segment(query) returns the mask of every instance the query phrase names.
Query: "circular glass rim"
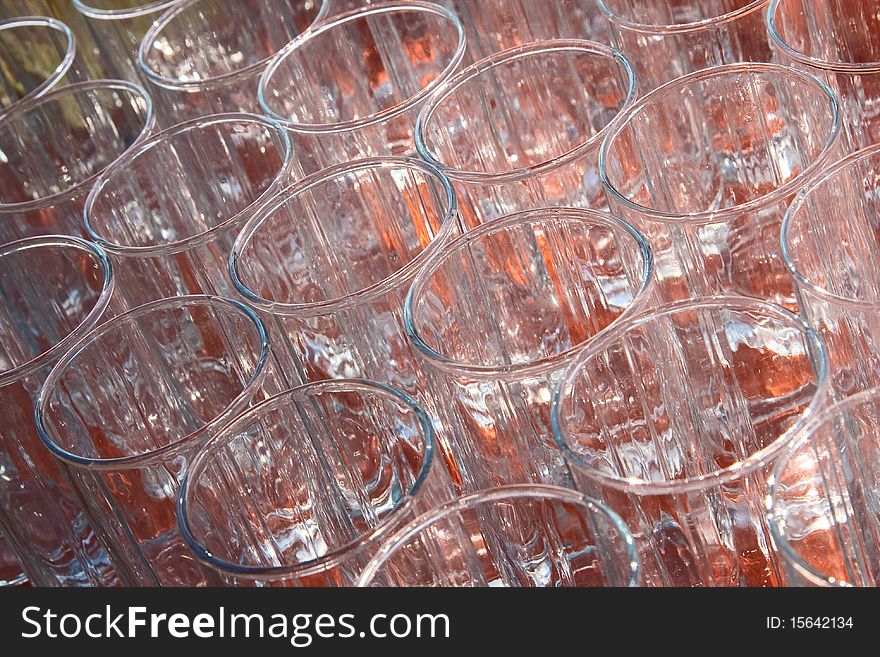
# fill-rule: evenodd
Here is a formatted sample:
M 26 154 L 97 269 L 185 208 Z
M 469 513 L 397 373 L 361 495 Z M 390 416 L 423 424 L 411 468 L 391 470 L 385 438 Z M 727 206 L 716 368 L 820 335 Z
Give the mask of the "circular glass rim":
M 463 59 L 467 46 L 464 29 L 459 18 L 451 11 L 441 5 L 420 0 L 399 0 L 369 5 L 333 16 L 312 26 L 280 50 L 264 70 L 259 83 L 258 92 L 259 105 L 265 113 L 293 132 L 312 134 L 335 134 L 349 132 L 384 122 L 400 115 L 417 105 L 451 76 Z M 294 121 L 276 112 L 271 106 L 266 91 L 279 67 L 295 52 L 324 33 L 341 25 L 367 17 L 393 13 L 425 13 L 445 18 L 455 29 L 458 45 L 450 60 L 438 76 L 414 95 L 389 107 L 364 117 L 331 123 L 309 123 Z
M 841 132 L 841 118 L 838 98 L 828 85 L 812 74 L 789 67 L 767 63 L 739 63 L 724 65 L 696 71 L 666 83 L 638 99 L 613 120 L 599 151 L 599 175 L 603 188 L 612 199 L 629 210 L 661 223 L 698 225 L 723 222 L 777 203 L 803 186 L 831 158 Z M 716 210 L 706 210 L 689 213 L 668 212 L 641 205 L 622 194 L 609 179 L 607 168 L 609 152 L 615 140 L 627 127 L 631 119 L 662 96 L 704 80 L 738 74 L 756 74 L 760 73 L 799 78 L 803 83 L 814 86 L 828 99 L 832 120 L 830 133 L 818 155 L 797 175 L 764 195 L 737 205 Z
M 462 87 L 482 76 L 487 72 L 515 61 L 532 57 L 566 52 L 606 58 L 618 65 L 626 80 L 625 96 L 617 111 L 616 117 L 635 101 L 637 94 L 636 77 L 633 67 L 622 53 L 604 44 L 585 40 L 569 39 L 556 39 L 531 43 L 499 52 L 482 59 L 458 72 L 433 91 L 430 98 L 421 109 L 416 119 L 414 135 L 415 146 L 420 156 L 444 172 L 452 179 L 478 183 L 499 183 L 517 181 L 547 173 L 579 158 L 600 145 L 608 131 L 611 121 L 593 135 L 558 155 L 537 164 L 503 171 L 478 171 L 464 170 L 445 164 L 434 155 L 429 147 L 425 131 L 431 120 L 442 104 Z
M 19 104 L 44 95 L 54 87 L 68 71 L 74 62 L 77 50 L 76 39 L 71 29 L 64 23 L 51 17 L 35 16 L 24 16 L 19 18 L 12 18 L 0 21 L 0 31 L 13 30 L 18 27 L 44 27 L 61 33 L 67 39 L 67 47 L 65 52 L 55 69 L 40 83 L 28 91 L 20 98 L 3 107 L 0 107 L 0 116 L 4 115 L 15 108 Z
M 781 34 L 777 20 L 777 11 L 784 0 L 772 0 L 769 7 L 766 21 L 768 33 L 773 44 L 793 60 L 810 67 L 828 71 L 856 74 L 866 74 L 880 72 L 880 61 L 859 63 L 855 62 L 823 60 L 796 49 L 784 40 Z
M 852 297 L 846 297 L 832 292 L 806 276 L 798 267 L 791 251 L 789 240 L 789 232 L 812 193 L 829 182 L 840 174 L 855 168 L 860 163 L 875 159 L 880 167 L 880 143 L 849 154 L 836 162 L 813 178 L 799 191 L 786 211 L 782 223 L 780 234 L 780 243 L 782 258 L 789 272 L 798 283 L 809 290 L 818 297 L 824 300 L 865 310 L 877 310 L 880 306 L 880 300 L 874 301 Z
M 404 327 L 409 341 L 422 356 L 433 366 L 456 375 L 463 375 L 483 380 L 491 380 L 512 375 L 523 376 L 537 376 L 550 373 L 562 367 L 586 346 L 608 331 L 623 318 L 632 314 L 648 303 L 653 280 L 654 262 L 652 251 L 645 236 L 629 223 L 605 212 L 587 208 L 547 207 L 513 213 L 476 227 L 459 236 L 425 262 L 413 281 L 405 299 L 403 309 Z M 485 365 L 454 360 L 442 354 L 422 337 L 416 326 L 414 315 L 416 305 L 429 281 L 448 259 L 484 238 L 525 226 L 546 225 L 550 223 L 568 225 L 572 223 L 609 228 L 618 235 L 631 237 L 642 258 L 641 285 L 635 292 L 632 303 L 611 323 L 584 341 L 561 352 L 525 362 L 502 365 Z
M 373 580 L 389 557 L 420 533 L 434 524 L 462 511 L 487 504 L 492 504 L 512 499 L 533 499 L 541 501 L 550 500 L 578 506 L 605 517 L 616 527 L 625 544 L 630 560 L 630 575 L 627 587 L 633 587 L 638 585 L 641 570 L 638 550 L 632 533 L 620 516 L 602 502 L 572 489 L 548 485 L 530 484 L 513 484 L 460 496 L 424 513 L 398 530 L 390 536 L 371 559 L 360 576 L 355 586 L 360 588 L 371 586 Z
M 138 135 L 132 143 L 112 157 L 109 162 L 83 179 L 67 188 L 39 198 L 11 203 L 0 202 L 0 214 L 26 212 L 47 207 L 85 195 L 103 171 L 125 152 L 141 142 L 152 132 L 155 122 L 152 99 L 146 91 L 138 85 L 124 80 L 90 80 L 62 86 L 40 96 L 21 103 L 0 117 L 0 125 L 14 119 L 18 119 L 42 105 L 54 101 L 63 96 L 85 92 L 114 90 L 127 93 L 144 101 L 145 107 L 144 123 Z
M 288 174 L 292 159 L 292 147 L 289 135 L 277 122 L 260 115 L 244 113 L 221 113 L 194 118 L 153 134 L 131 147 L 99 174 L 86 199 L 82 214 L 84 229 L 89 238 L 114 255 L 129 257 L 147 257 L 173 254 L 204 243 L 250 216 L 250 212 L 272 194 L 281 180 Z M 274 179 L 254 200 L 237 212 L 208 229 L 167 243 L 144 245 L 132 245 L 113 242 L 101 236 L 94 227 L 94 210 L 106 188 L 119 176 L 124 176 L 133 164 L 142 156 L 158 146 L 174 142 L 181 134 L 213 127 L 223 124 L 258 124 L 273 132 L 280 140 L 283 150 L 279 150 L 282 162 Z
M 280 51 L 276 52 L 242 68 L 198 80 L 182 80 L 162 75 L 151 68 L 147 60 L 156 39 L 163 30 L 178 17 L 198 3 L 216 0 L 177 0 L 152 24 L 140 42 L 137 53 L 137 67 L 153 84 L 166 89 L 180 91 L 190 91 L 216 88 L 262 72 Z M 309 28 L 324 19 L 329 14 L 330 0 L 316 0 L 317 10 Z
M 619 321 L 611 329 L 589 344 L 568 367 L 554 391 L 551 404 L 550 420 L 554 440 L 566 459 L 592 480 L 620 491 L 637 495 L 655 495 L 676 494 L 702 491 L 748 476 L 765 467 L 788 449 L 802 427 L 824 407 L 829 393 L 829 384 L 826 348 L 816 333 L 803 319 L 780 306 L 751 297 L 739 296 L 709 296 L 696 299 L 687 299 L 663 304 Z M 803 335 L 808 357 L 814 371 L 816 388 L 807 406 L 796 421 L 768 445 L 734 464 L 705 474 L 678 479 L 651 481 L 633 477 L 623 477 L 598 470 L 584 461 L 568 444 L 567 422 L 563 422 L 560 418 L 569 393 L 583 369 L 591 359 L 602 354 L 613 344 L 638 327 L 684 312 L 700 310 L 737 310 L 759 313 L 764 317 L 770 317 L 800 331 Z
M 98 324 L 110 301 L 115 285 L 111 264 L 104 250 L 97 245 L 75 236 L 59 235 L 49 235 L 26 238 L 4 244 L 0 248 L 0 258 L 23 252 L 46 247 L 75 249 L 91 255 L 103 273 L 100 291 L 93 306 L 78 325 L 54 345 L 39 355 L 22 364 L 0 373 L 0 388 L 20 380 L 47 366 L 67 352 L 71 346 Z
M 716 28 L 722 24 L 732 22 L 762 9 L 769 4 L 770 0 L 755 0 L 741 7 L 713 17 L 709 17 L 694 21 L 684 23 L 658 24 L 641 23 L 621 16 L 613 12 L 607 7 L 606 0 L 596 0 L 600 10 L 611 23 L 628 30 L 649 34 L 666 33 L 684 33 Z
M 72 3 L 78 12 L 90 18 L 100 20 L 123 20 L 136 18 L 160 12 L 176 4 L 180 0 L 155 0 L 136 6 L 126 8 L 104 9 L 99 8 L 89 5 L 83 0 L 72 0 Z
M 265 377 L 269 351 L 269 341 L 265 327 L 257 315 L 245 305 L 235 300 L 215 295 L 186 295 L 159 299 L 142 305 L 115 316 L 101 324 L 82 337 L 55 365 L 40 388 L 34 404 L 34 416 L 37 432 L 45 446 L 59 459 L 76 468 L 95 471 L 118 471 L 142 467 L 169 459 L 203 439 L 210 436 L 214 430 L 245 409 Z M 242 385 L 242 389 L 215 418 L 208 421 L 198 429 L 159 448 L 133 455 L 113 458 L 87 457 L 76 454 L 61 446 L 49 434 L 45 422 L 49 402 L 64 372 L 85 351 L 94 347 L 109 333 L 116 331 L 127 322 L 160 311 L 170 310 L 177 312 L 193 306 L 211 306 L 229 312 L 239 314 L 253 325 L 260 350 L 249 380 Z
M 354 550 L 380 538 L 394 527 L 400 513 L 413 505 L 430 473 L 435 458 L 436 440 L 433 425 L 426 411 L 415 399 L 396 387 L 371 380 L 355 378 L 317 381 L 286 390 L 246 409 L 215 434 L 190 463 L 179 490 L 177 508 L 178 525 L 185 542 L 200 561 L 228 575 L 242 576 L 260 580 L 286 576 L 305 577 L 320 574 L 339 564 Z M 259 420 L 266 411 L 273 411 L 293 398 L 312 399 L 316 393 L 321 394 L 355 393 L 361 396 L 377 395 L 389 398 L 413 414 L 424 435 L 424 456 L 419 474 L 406 494 L 377 525 L 345 544 L 322 555 L 300 563 L 277 566 L 251 566 L 230 562 L 216 556 L 196 538 L 189 519 L 191 481 L 198 479 L 213 457 L 216 449 L 226 446 L 240 437 L 240 429 Z
M 353 161 L 327 168 L 305 177 L 276 192 L 254 210 L 253 214 L 235 240 L 228 259 L 228 270 L 236 291 L 255 307 L 272 314 L 302 317 L 312 317 L 330 313 L 364 303 L 390 291 L 411 279 L 429 257 L 450 239 L 457 225 L 458 207 L 452 184 L 444 174 L 426 162 L 408 157 L 376 157 Z M 384 278 L 358 290 L 342 296 L 309 303 L 296 303 L 275 301 L 260 296 L 244 282 L 239 272 L 239 265 L 256 232 L 281 208 L 293 198 L 307 193 L 329 181 L 370 169 L 407 169 L 419 171 L 423 175 L 437 181 L 445 197 L 445 210 L 437 232 L 428 244 L 413 258 L 402 267 Z
M 817 570 L 801 558 L 785 537 L 782 525 L 785 521 L 776 510 L 777 494 L 777 482 L 781 481 L 785 471 L 791 460 L 804 447 L 813 441 L 813 435 L 820 428 L 854 407 L 859 407 L 869 404 L 880 405 L 880 387 L 875 387 L 845 398 L 826 408 L 811 421 L 802 427 L 796 440 L 791 447 L 776 464 L 768 480 L 766 499 L 766 506 L 769 529 L 774 542 L 781 550 L 784 557 L 797 572 L 815 585 L 829 587 L 851 587 L 856 586 L 848 581 L 831 578 Z

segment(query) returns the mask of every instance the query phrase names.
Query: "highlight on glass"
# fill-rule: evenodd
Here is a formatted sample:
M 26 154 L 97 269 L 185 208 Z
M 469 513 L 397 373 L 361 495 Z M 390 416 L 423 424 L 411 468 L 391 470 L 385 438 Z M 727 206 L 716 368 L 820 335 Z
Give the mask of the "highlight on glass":
M 612 212 L 636 226 L 652 244 L 661 296 L 666 300 L 731 293 L 757 297 L 795 310 L 794 285 L 780 255 L 779 238 L 783 216 L 792 198 L 816 172 L 840 156 L 840 120 L 836 96 L 824 83 L 807 73 L 779 65 L 751 63 L 722 66 L 681 77 L 640 98 L 614 120 L 600 151 L 600 172 Z
M 636 586 L 639 580 L 638 554 L 631 534 L 618 515 L 601 503 L 569 489 L 547 486 L 512 485 L 460 497 L 422 515 L 390 537 L 367 566 L 358 581 L 358 586 L 405 587 L 571 587 Z
M 417 116 L 415 142 L 419 154 L 453 179 L 466 225 L 472 227 L 511 213 L 543 206 L 606 207 L 607 203 L 598 175 L 598 151 L 612 119 L 635 101 L 636 81 L 632 68 L 623 55 L 600 43 L 572 40 L 550 40 L 507 50 L 473 64 L 439 86 Z
M 0 416 L 5 424 L 0 436 L 0 533 L 18 559 L 32 586 L 93 586 L 118 584 L 113 568 L 64 473 L 40 441 L 33 419 L 33 404 L 39 388 L 54 363 L 103 318 L 113 292 L 113 278 L 107 257 L 99 247 L 74 237 L 48 236 L 27 239 L 0 246 Z M 3 563 L 8 565 L 11 554 L 3 555 Z
M 260 320 L 245 305 L 220 297 L 198 295 L 156 300 L 110 319 L 77 341 L 50 372 L 35 402 L 36 425 L 47 457 L 56 457 L 69 478 L 110 556 L 121 582 L 129 586 L 190 586 L 219 584 L 219 578 L 193 558 L 177 529 L 175 510 L 179 484 L 194 453 L 233 417 L 259 396 L 272 391 L 263 387 L 267 379 L 268 337 Z
M 826 405 L 829 395 L 825 350 L 815 333 L 798 317 L 773 304 L 741 297 L 716 297 L 665 304 L 624 319 L 589 344 L 567 370 L 554 396 L 552 418 L 555 437 L 571 468 L 577 489 L 606 503 L 623 518 L 633 532 L 639 550 L 645 583 L 650 586 L 779 586 L 784 582 L 783 565 L 769 533 L 764 503 L 767 477 L 805 425 Z
M 82 235 L 82 228 L 79 220 L 86 195 L 99 174 L 128 148 L 147 134 L 153 127 L 152 103 L 141 87 L 122 81 L 101 80 L 76 83 L 58 88 L 42 96 L 18 104 L 9 112 L 0 116 L 0 244 L 31 236 L 50 234 Z
M 401 390 L 367 380 L 336 380 L 309 384 L 281 393 L 244 412 L 223 429 L 194 460 L 181 488 L 178 515 L 181 531 L 197 557 L 231 584 L 258 586 L 351 586 L 384 537 L 397 527 L 450 497 L 449 479 L 435 453 L 433 428 L 426 412 Z
M 542 208 L 508 216 L 472 230 L 439 249 L 426 261 L 414 279 L 403 309 L 407 334 L 428 372 L 426 394 L 436 402 L 444 436 L 455 456 L 457 483 L 467 492 L 513 483 L 571 484 L 570 472 L 553 440 L 550 424 L 550 400 L 557 381 L 576 353 L 625 314 L 652 302 L 652 257 L 644 237 L 627 224 L 610 215 L 596 211 L 565 208 Z

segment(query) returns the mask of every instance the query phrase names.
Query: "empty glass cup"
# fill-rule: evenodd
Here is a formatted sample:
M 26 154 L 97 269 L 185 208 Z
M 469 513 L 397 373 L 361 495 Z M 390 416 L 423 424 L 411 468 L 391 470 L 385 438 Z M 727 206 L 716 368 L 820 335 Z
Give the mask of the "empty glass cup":
M 825 351 L 814 332 L 799 318 L 771 303 L 740 297 L 717 297 L 669 303 L 620 320 L 618 324 L 589 343 L 570 367 L 555 394 L 552 413 L 554 434 L 572 469 L 577 489 L 606 503 L 626 521 L 637 541 L 646 584 L 654 586 L 776 586 L 782 583 L 782 567 L 768 530 L 764 504 L 767 478 L 773 466 L 792 444 L 799 430 L 822 409 L 828 398 Z

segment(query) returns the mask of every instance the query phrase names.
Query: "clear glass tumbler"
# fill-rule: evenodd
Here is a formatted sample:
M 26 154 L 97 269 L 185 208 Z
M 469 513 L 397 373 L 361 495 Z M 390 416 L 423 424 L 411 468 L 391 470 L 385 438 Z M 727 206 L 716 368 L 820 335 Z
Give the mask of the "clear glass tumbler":
M 314 383 L 280 393 L 234 419 L 193 461 L 181 489 L 178 517 L 183 535 L 199 559 L 217 571 L 229 584 L 259 586 L 351 586 L 384 537 L 407 521 L 451 497 L 450 478 L 436 458 L 433 430 L 427 413 L 402 391 L 366 380 L 337 380 Z
M 826 85 L 809 74 L 786 67 L 758 63 L 729 65 L 697 72 L 671 82 L 645 96 L 620 114 L 607 134 L 600 155 L 600 173 L 613 213 L 628 221 L 645 234 L 653 247 L 661 296 L 666 300 L 734 293 L 760 298 L 796 309 L 792 280 L 780 254 L 779 237 L 783 216 L 792 198 L 817 171 L 840 156 L 840 122 L 836 97 Z
M 453 13 L 436 3 L 413 1 L 372 5 L 335 16 L 315 25 L 280 51 L 264 72 L 259 85 L 259 102 L 265 112 L 285 125 L 292 133 L 297 154 L 306 174 L 325 167 L 364 157 L 411 154 L 414 119 L 428 95 L 455 71 L 464 56 L 465 40 L 462 23 Z
M 297 36 L 326 15 L 328 0 L 182 0 L 161 15 L 143 37 L 138 54 L 138 64 L 144 77 L 149 81 L 159 120 L 163 125 L 172 125 L 186 119 L 221 112 L 259 112 L 257 96 L 260 76 L 273 56 Z
M 234 240 L 259 203 L 267 199 L 289 172 L 291 149 L 286 130 L 264 117 L 248 114 L 219 114 L 191 120 L 155 134 L 126 152 L 98 177 L 85 203 L 83 215 L 87 235 L 106 249 L 114 262 L 118 300 L 130 308 L 163 297 L 201 293 L 224 294 L 233 290 L 226 263 Z
M 544 206 L 607 207 L 607 203 L 598 174 L 599 149 L 610 121 L 636 99 L 636 80 L 627 60 L 607 46 L 587 41 L 557 40 L 530 44 L 493 55 L 466 68 L 438 87 L 418 115 L 414 141 L 421 156 L 445 172 L 454 182 L 466 224 L 472 227 L 511 213 Z
M 77 83 L 61 87 L 43 96 L 22 102 L 0 118 L 0 244 L 31 236 L 49 234 L 83 234 L 80 219 L 85 197 L 98 175 L 115 159 L 153 128 L 151 101 L 141 88 L 127 82 L 102 80 Z
M 768 27 L 778 62 L 807 70 L 824 80 L 839 95 L 844 128 L 850 150 L 855 150 L 880 142 L 880 8 L 874 0 L 773 0 L 768 11 Z
M 17 103 L 42 96 L 63 80 L 74 62 L 76 55 L 76 40 L 70 28 L 62 22 L 48 17 L 31 16 L 0 21 L 0 116 L 11 110 Z
M 877 259 L 880 248 L 880 235 L 877 231 L 877 218 L 880 214 L 880 145 L 847 156 L 814 178 L 794 199 L 783 222 L 781 243 L 782 253 L 794 280 L 801 311 L 828 347 L 830 375 L 836 392 L 844 396 L 880 385 L 880 264 Z
M 768 503 L 771 531 L 781 554 L 788 586 L 859 586 L 876 587 L 880 582 L 880 524 L 877 513 L 877 503 L 880 481 L 880 389 L 874 388 L 848 398 L 828 409 L 803 429 L 801 438 L 790 452 L 776 466 L 769 486 Z
M 599 502 L 569 489 L 537 485 L 512 485 L 460 497 L 422 515 L 387 539 L 360 577 L 358 586 L 405 587 L 572 587 L 635 586 L 638 582 L 638 555 L 632 535 L 619 516 Z
M 765 17 L 769 0 L 597 0 L 598 6 L 610 24 L 610 41 L 632 62 L 642 93 L 647 92 L 669 81 L 694 71 L 730 63 L 771 61 L 772 51 L 765 27 Z
M 113 290 L 111 270 L 105 254 L 96 246 L 74 237 L 50 236 L 23 240 L 0 246 L 0 415 L 3 419 L 0 440 L 0 531 L 18 557 L 31 583 L 36 586 L 90 586 L 116 583 L 114 572 L 61 468 L 40 440 L 33 422 L 33 400 L 53 364 L 73 344 L 101 320 Z
M 607 214 L 589 210 L 546 208 L 515 214 L 478 227 L 437 250 L 419 270 L 404 305 L 406 331 L 428 373 L 426 393 L 437 403 L 443 434 L 457 460 L 456 480 L 466 492 L 519 483 L 569 485 L 572 477 L 554 441 L 550 425 L 550 400 L 557 381 L 576 353 L 625 313 L 651 302 L 652 257 L 644 237 L 627 224 Z
M 219 584 L 219 580 L 190 554 L 176 526 L 176 503 L 179 484 L 193 455 L 219 429 L 263 392 L 269 343 L 262 323 L 247 307 L 222 297 L 185 296 L 153 301 L 101 324 L 78 341 L 49 373 L 36 401 L 36 425 L 50 458 L 53 454 L 70 479 L 124 583 L 130 586 L 189 586 Z
M 769 534 L 764 505 L 767 479 L 772 468 L 794 441 L 798 431 L 822 409 L 828 398 L 825 351 L 817 336 L 800 318 L 773 304 L 742 297 L 718 297 L 669 303 L 621 320 L 616 326 L 590 343 L 570 366 L 554 396 L 552 419 L 555 436 L 571 467 L 578 491 L 602 500 L 625 519 L 638 544 L 646 584 L 653 586 L 776 586 L 782 583 L 781 561 Z

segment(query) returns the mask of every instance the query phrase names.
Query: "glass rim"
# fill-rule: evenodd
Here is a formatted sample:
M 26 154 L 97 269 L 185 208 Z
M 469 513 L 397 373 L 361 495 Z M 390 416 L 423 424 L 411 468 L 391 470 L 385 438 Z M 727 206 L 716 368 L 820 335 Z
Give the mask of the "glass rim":
M 648 298 L 653 287 L 654 258 L 647 238 L 636 228 L 624 220 L 606 212 L 587 208 L 557 207 L 545 207 L 513 213 L 478 226 L 457 237 L 435 253 L 424 264 L 414 279 L 404 301 L 403 312 L 404 328 L 409 342 L 432 366 L 454 375 L 462 375 L 481 380 L 490 380 L 513 375 L 524 377 L 545 375 L 564 367 L 587 345 L 608 331 L 623 318 L 636 312 L 649 302 Z M 529 225 L 546 225 L 551 223 L 569 225 L 573 223 L 605 227 L 622 236 L 631 238 L 642 259 L 640 287 L 635 291 L 632 302 L 611 323 L 580 343 L 561 352 L 524 362 L 505 365 L 486 365 L 455 360 L 442 354 L 422 337 L 416 326 L 414 315 L 416 305 L 426 285 L 448 259 L 484 238 Z
M 843 296 L 832 292 L 805 275 L 798 267 L 791 251 L 789 240 L 789 232 L 799 213 L 806 204 L 811 194 L 840 174 L 855 168 L 857 164 L 877 158 L 880 166 L 880 143 L 875 145 L 850 153 L 830 166 L 808 182 L 797 194 L 785 212 L 780 231 L 780 245 L 782 258 L 789 272 L 798 284 L 809 290 L 823 300 L 864 310 L 875 311 L 880 307 L 880 301 Z
M 454 73 L 464 57 L 467 43 L 463 26 L 456 14 L 439 4 L 422 0 L 395 0 L 365 6 L 329 17 L 319 23 L 315 23 L 278 52 L 262 73 L 258 88 L 258 100 L 261 110 L 293 132 L 319 135 L 351 132 L 390 120 L 417 106 Z M 458 42 L 457 48 L 439 75 L 415 94 L 391 106 L 363 117 L 330 123 L 318 123 L 295 121 L 276 112 L 270 105 L 266 92 L 271 83 L 273 76 L 284 62 L 301 48 L 326 32 L 345 24 L 373 16 L 394 13 L 415 13 L 432 14 L 445 19 L 454 27 Z
M 198 80 L 182 80 L 159 74 L 148 65 L 147 58 L 153 47 L 153 42 L 166 27 L 182 14 L 198 3 L 211 0 L 175 0 L 152 24 L 140 42 L 137 52 L 137 67 L 154 84 L 165 89 L 177 91 L 188 91 L 212 89 L 261 73 L 280 51 L 271 54 L 243 68 Z M 329 14 L 330 0 L 316 0 L 317 11 L 309 26 L 322 21 Z
M 20 103 L 43 96 L 55 86 L 68 71 L 74 62 L 77 50 L 77 43 L 73 31 L 64 23 L 54 18 L 42 16 L 23 16 L 16 18 L 11 18 L 0 21 L 0 32 L 7 30 L 13 30 L 18 27 L 44 27 L 61 33 L 67 41 L 66 51 L 53 71 L 47 75 L 45 79 L 22 96 L 4 107 L 0 107 L 0 116 L 4 115 L 13 109 Z
M 629 210 L 659 223 L 697 225 L 723 222 L 777 203 L 802 187 L 832 157 L 834 147 L 838 142 L 842 127 L 838 98 L 828 85 L 811 73 L 790 67 L 769 63 L 748 62 L 722 65 L 696 71 L 665 83 L 637 100 L 614 118 L 599 151 L 599 176 L 606 193 L 615 201 Z M 669 212 L 641 205 L 621 193 L 609 179 L 607 167 L 610 150 L 614 142 L 629 125 L 630 120 L 659 98 L 672 91 L 683 88 L 706 79 L 719 78 L 734 74 L 756 74 L 761 73 L 796 78 L 805 84 L 812 85 L 828 100 L 832 119 L 830 133 L 818 155 L 795 176 L 764 195 L 736 205 L 720 209 L 685 213 Z
M 537 164 L 503 171 L 479 171 L 465 170 L 445 164 L 434 155 L 428 145 L 425 132 L 426 127 L 442 104 L 462 87 L 492 70 L 518 60 L 548 54 L 557 54 L 561 52 L 577 52 L 587 55 L 607 58 L 617 64 L 627 80 L 625 95 L 616 112 L 616 117 L 636 100 L 637 92 L 636 76 L 632 65 L 621 52 L 604 44 L 580 39 L 553 39 L 529 43 L 495 53 L 466 67 L 445 81 L 434 90 L 416 118 L 414 140 L 417 151 L 422 158 L 436 166 L 454 180 L 478 183 L 499 183 L 523 180 L 529 177 L 541 175 L 565 165 L 583 156 L 600 145 L 609 129 L 610 121 L 592 136 L 569 148 L 565 152 Z
M 82 212 L 83 226 L 89 238 L 112 254 L 127 257 L 149 257 L 174 254 L 207 242 L 218 233 L 225 231 L 249 217 L 252 210 L 275 191 L 279 182 L 288 174 L 292 159 L 292 144 L 287 131 L 275 121 L 262 115 L 236 112 L 215 114 L 193 118 L 150 135 L 130 147 L 99 174 L 86 198 Z M 172 143 L 179 137 L 187 133 L 225 124 L 247 124 L 258 124 L 275 133 L 281 140 L 283 151 L 279 149 L 281 165 L 273 181 L 255 199 L 240 210 L 208 229 L 170 242 L 145 245 L 124 244 L 108 240 L 98 233 L 94 225 L 94 210 L 106 189 L 116 177 L 123 175 L 144 155 L 160 145 Z
M 288 389 L 244 410 L 221 429 L 201 448 L 190 464 L 179 488 L 177 507 L 177 522 L 185 543 L 200 561 L 228 575 L 248 577 L 258 580 L 286 576 L 305 577 L 320 574 L 341 563 L 354 550 L 377 540 L 393 529 L 400 513 L 412 506 L 431 472 L 435 460 L 436 444 L 435 430 L 427 412 L 419 402 L 403 391 L 389 384 L 361 378 L 316 381 Z M 196 537 L 189 519 L 191 481 L 198 479 L 213 458 L 217 449 L 228 445 L 240 437 L 239 428 L 259 421 L 265 412 L 274 410 L 294 398 L 313 399 L 316 391 L 320 394 L 355 393 L 364 399 L 368 394 L 386 397 L 406 408 L 408 413 L 412 413 L 424 436 L 424 458 L 418 476 L 406 494 L 378 524 L 341 546 L 301 563 L 278 566 L 251 566 L 231 562 L 216 556 Z
M 61 235 L 46 235 L 26 238 L 0 245 L 0 258 L 16 254 L 20 252 L 47 247 L 76 249 L 91 255 L 103 273 L 101 289 L 92 307 L 79 324 L 53 346 L 26 362 L 0 373 L 0 388 L 23 379 L 57 360 L 68 351 L 69 347 L 78 341 L 98 324 L 110 301 L 115 285 L 111 263 L 104 250 L 97 245 L 75 236 Z
M 413 277 L 430 255 L 435 252 L 452 236 L 458 217 L 458 205 L 452 183 L 444 174 L 428 163 L 411 157 L 375 157 L 355 160 L 320 170 L 274 192 L 257 207 L 236 238 L 228 258 L 228 269 L 234 289 L 252 305 L 273 315 L 301 317 L 313 317 L 327 314 L 368 302 L 404 284 Z M 314 302 L 300 303 L 274 301 L 257 294 L 241 277 L 239 269 L 245 251 L 250 245 L 257 231 L 280 209 L 297 196 L 308 193 L 327 182 L 354 173 L 370 169 L 405 169 L 416 170 L 439 183 L 445 198 L 445 210 L 436 234 L 420 252 L 402 267 L 389 275 L 358 290 L 341 296 Z
M 766 22 L 768 33 L 773 44 L 793 60 L 810 67 L 828 71 L 855 74 L 880 73 L 880 61 L 874 62 L 855 62 L 824 60 L 810 55 L 795 48 L 783 39 L 776 18 L 777 11 L 784 0 L 772 0 L 768 10 Z
M 777 482 L 781 481 L 785 471 L 791 460 L 800 450 L 813 441 L 814 433 L 829 422 L 855 407 L 873 404 L 880 406 L 880 387 L 874 387 L 844 398 L 829 406 L 801 428 L 797 439 L 782 457 L 775 465 L 767 483 L 765 500 L 768 524 L 772 538 L 790 564 L 799 574 L 807 579 L 814 585 L 830 587 L 851 587 L 855 585 L 847 581 L 829 577 L 809 564 L 799 556 L 785 536 L 783 525 L 784 520 L 776 510 L 777 496 Z
M 719 295 L 664 303 L 623 319 L 584 348 L 566 370 L 553 392 L 550 415 L 553 438 L 566 460 L 592 480 L 620 491 L 637 495 L 660 495 L 699 492 L 746 477 L 769 465 L 788 449 L 804 426 L 823 409 L 829 392 L 828 364 L 826 347 L 814 330 L 800 317 L 778 305 L 752 297 L 729 295 Z M 632 330 L 664 318 L 701 309 L 708 310 L 742 310 L 759 313 L 764 317 L 770 317 L 800 331 L 804 338 L 807 356 L 815 374 L 815 389 L 808 404 L 795 422 L 765 447 L 729 466 L 703 474 L 677 479 L 665 479 L 653 481 L 632 477 L 625 477 L 601 471 L 585 462 L 569 445 L 568 423 L 561 419 L 568 395 L 590 360 L 602 354 L 613 344 L 628 335 Z
M 45 103 L 52 102 L 63 96 L 96 91 L 123 91 L 144 101 L 146 109 L 142 128 L 133 142 L 110 158 L 108 163 L 71 186 L 43 197 L 11 203 L 0 202 L 0 214 L 32 211 L 47 207 L 82 196 L 88 192 L 95 181 L 105 169 L 130 148 L 144 140 L 153 130 L 155 123 L 155 117 L 152 99 L 146 91 L 139 85 L 123 80 L 100 79 L 78 82 L 58 87 L 40 96 L 21 103 L 0 116 L 0 127 L 10 120 L 22 117 Z
M 127 8 L 103 9 L 93 6 L 82 0 L 71 0 L 74 7 L 83 15 L 93 19 L 104 20 L 122 20 L 140 17 L 160 12 L 174 5 L 178 0 L 154 0 L 141 5 Z
M 79 339 L 54 366 L 40 387 L 34 403 L 34 418 L 37 432 L 44 445 L 60 460 L 72 467 L 93 471 L 118 471 L 143 467 L 171 458 L 209 436 L 219 427 L 247 407 L 265 377 L 269 353 L 269 338 L 263 323 L 253 311 L 239 301 L 216 295 L 200 294 L 169 297 L 148 302 L 111 318 L 91 330 Z M 99 344 L 106 335 L 116 331 L 127 322 L 161 311 L 170 310 L 178 312 L 193 306 L 209 306 L 238 314 L 252 323 L 259 343 L 259 353 L 248 381 L 242 384 L 242 389 L 218 415 L 190 433 L 179 437 L 158 448 L 132 455 L 112 458 L 88 457 L 76 454 L 62 446 L 49 434 L 45 422 L 49 402 L 62 376 L 70 365 L 83 353 Z
M 606 0 L 596 0 L 600 10 L 611 23 L 627 30 L 649 34 L 678 33 L 689 33 L 714 28 L 726 23 L 732 22 L 762 9 L 769 4 L 770 0 L 754 0 L 740 8 L 729 11 L 720 15 L 683 23 L 659 24 L 642 23 L 616 14 L 607 7 Z
M 382 545 L 376 555 L 372 557 L 354 585 L 360 588 L 370 586 L 373 580 L 389 557 L 426 529 L 454 514 L 481 506 L 513 499 L 531 499 L 541 501 L 555 501 L 585 508 L 594 514 L 604 516 L 619 532 L 630 560 L 630 575 L 627 587 L 637 587 L 641 568 L 638 549 L 631 530 L 617 513 L 603 502 L 572 489 L 542 484 L 512 484 L 459 496 L 422 514 L 396 531 Z

